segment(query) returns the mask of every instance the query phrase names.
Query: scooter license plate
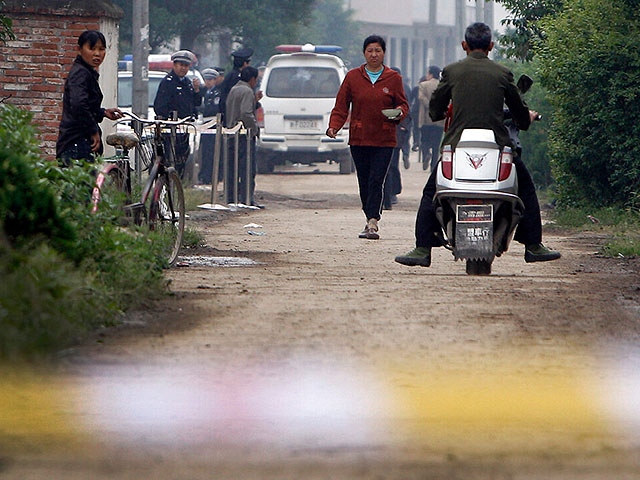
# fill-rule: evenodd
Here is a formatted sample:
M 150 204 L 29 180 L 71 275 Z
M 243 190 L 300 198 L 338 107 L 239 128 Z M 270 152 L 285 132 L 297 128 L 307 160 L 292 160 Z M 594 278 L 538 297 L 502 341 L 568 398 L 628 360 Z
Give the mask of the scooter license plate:
M 457 222 L 460 223 L 493 222 L 493 205 L 489 204 L 483 205 L 457 205 Z

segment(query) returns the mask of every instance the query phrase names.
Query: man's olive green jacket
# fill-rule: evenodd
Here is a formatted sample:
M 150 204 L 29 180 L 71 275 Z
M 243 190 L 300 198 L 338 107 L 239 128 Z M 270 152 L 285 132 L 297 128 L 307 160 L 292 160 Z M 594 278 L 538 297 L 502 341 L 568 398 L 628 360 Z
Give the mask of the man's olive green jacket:
M 450 145 L 455 148 L 464 129 L 469 128 L 492 129 L 495 133 L 497 143 L 501 146 L 513 146 L 504 123 L 504 103 L 510 109 L 513 120 L 521 130 L 527 130 L 530 124 L 529 110 L 521 97 L 510 70 L 490 60 L 483 52 L 473 51 L 464 59 L 444 68 L 441 80 L 431 98 L 429 106 L 429 115 L 433 121 L 444 119 L 450 101 L 453 106 L 453 114 L 451 124 L 441 145 Z

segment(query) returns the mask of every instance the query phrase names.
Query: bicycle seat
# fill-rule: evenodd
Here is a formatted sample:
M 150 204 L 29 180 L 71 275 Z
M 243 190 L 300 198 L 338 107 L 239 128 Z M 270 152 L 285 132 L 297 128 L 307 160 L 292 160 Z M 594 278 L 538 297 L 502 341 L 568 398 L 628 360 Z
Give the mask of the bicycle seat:
M 127 149 L 131 149 L 139 144 L 139 139 L 135 134 L 127 132 L 118 132 L 109 134 L 106 138 L 106 143 L 112 146 L 120 146 Z

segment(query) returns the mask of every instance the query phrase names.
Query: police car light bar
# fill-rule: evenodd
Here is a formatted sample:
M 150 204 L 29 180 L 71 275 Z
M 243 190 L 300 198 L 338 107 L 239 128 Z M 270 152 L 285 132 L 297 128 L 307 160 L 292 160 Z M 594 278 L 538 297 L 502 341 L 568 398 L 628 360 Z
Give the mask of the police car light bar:
M 341 46 L 333 45 L 315 45 L 308 43 L 303 45 L 280 45 L 275 48 L 276 51 L 290 53 L 300 52 L 311 53 L 332 53 L 337 52 L 342 50 Z

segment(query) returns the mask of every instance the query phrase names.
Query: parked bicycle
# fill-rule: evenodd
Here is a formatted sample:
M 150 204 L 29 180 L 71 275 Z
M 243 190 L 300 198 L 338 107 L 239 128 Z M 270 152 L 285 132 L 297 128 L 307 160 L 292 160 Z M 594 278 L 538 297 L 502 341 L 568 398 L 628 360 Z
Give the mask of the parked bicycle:
M 114 157 L 105 159 L 106 164 L 98 175 L 92 196 L 93 212 L 98 211 L 102 192 L 109 187 L 116 189 L 124 194 L 126 199 L 123 208 L 126 217 L 136 225 L 148 224 L 150 230 L 158 233 L 158 240 L 166 244 L 163 250 L 169 265 L 173 265 L 177 259 L 182 243 L 185 221 L 185 204 L 183 187 L 179 176 L 166 152 L 168 131 L 179 126 L 194 126 L 193 119 L 189 118 L 176 121 L 158 120 L 147 120 L 130 113 L 124 113 L 143 126 L 141 135 L 131 132 L 119 132 L 108 135 L 106 139 L 107 144 L 114 146 L 121 152 Z M 141 167 L 149 173 L 143 187 L 139 202 L 132 203 L 131 173 L 133 169 L 130 164 L 129 153 L 134 148 L 141 159 Z

